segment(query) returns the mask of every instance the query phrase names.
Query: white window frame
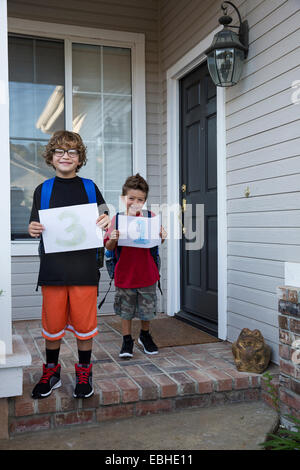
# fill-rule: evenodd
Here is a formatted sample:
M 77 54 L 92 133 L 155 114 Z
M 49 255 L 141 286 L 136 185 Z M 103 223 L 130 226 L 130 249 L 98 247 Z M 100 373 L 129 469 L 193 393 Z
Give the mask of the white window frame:
M 133 173 L 138 172 L 146 178 L 146 102 L 145 79 L 145 35 L 141 33 L 133 33 L 121 31 L 100 29 L 36 21 L 26 20 L 15 18 L 8 18 L 8 32 L 47 38 L 51 39 L 61 39 L 65 41 L 65 56 L 66 62 L 70 65 L 65 67 L 65 80 L 66 100 L 71 99 L 72 93 L 72 70 L 70 66 L 72 60 L 71 49 L 71 42 L 117 47 L 131 48 L 132 95 L 132 130 L 133 152 Z M 30 256 L 38 254 L 38 241 L 30 240 L 24 241 L 12 241 L 12 256 Z M 71 106 L 68 106 L 69 112 L 66 116 L 66 129 L 72 130 L 72 121 Z

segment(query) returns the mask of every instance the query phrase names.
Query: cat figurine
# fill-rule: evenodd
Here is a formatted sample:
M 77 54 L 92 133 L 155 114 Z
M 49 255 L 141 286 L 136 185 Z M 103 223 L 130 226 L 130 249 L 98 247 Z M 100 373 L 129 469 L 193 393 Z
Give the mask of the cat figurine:
M 245 372 L 262 373 L 268 366 L 271 355 L 271 350 L 270 346 L 266 344 L 260 331 L 256 329 L 252 331 L 245 327 L 241 332 L 236 342 L 232 343 L 232 350 L 236 367 L 240 371 Z

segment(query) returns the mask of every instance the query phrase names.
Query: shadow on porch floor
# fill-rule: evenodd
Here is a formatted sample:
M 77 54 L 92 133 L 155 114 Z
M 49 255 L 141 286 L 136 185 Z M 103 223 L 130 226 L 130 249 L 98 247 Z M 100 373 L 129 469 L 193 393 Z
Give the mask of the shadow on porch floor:
M 128 361 L 118 358 L 122 340 L 121 334 L 110 326 L 107 321 L 111 317 L 101 317 L 98 322 L 99 334 L 94 338 L 92 359 L 93 363 L 93 384 L 95 392 L 91 398 L 84 400 L 74 399 L 72 395 L 75 379 L 74 363 L 78 361 L 76 338 L 68 331 L 62 341 L 60 355 L 62 387 L 54 391 L 48 398 L 41 400 L 32 400 L 31 395 L 32 389 L 41 376 L 42 364 L 45 360 L 44 351 L 44 340 L 41 334 L 40 320 L 13 322 L 13 334 L 21 334 L 32 356 L 32 365 L 24 369 L 23 396 L 9 399 L 9 431 L 11 435 L 28 432 L 59 428 L 70 425 L 83 424 L 95 424 L 103 421 L 172 411 L 194 407 L 203 407 L 264 399 L 268 400 L 268 396 L 262 389 L 262 375 L 238 372 L 234 364 L 230 343 L 226 341 L 195 345 L 161 348 L 158 355 L 146 356 L 139 347 L 134 347 L 134 357 Z M 278 375 L 278 366 L 271 364 L 268 370 L 274 375 Z

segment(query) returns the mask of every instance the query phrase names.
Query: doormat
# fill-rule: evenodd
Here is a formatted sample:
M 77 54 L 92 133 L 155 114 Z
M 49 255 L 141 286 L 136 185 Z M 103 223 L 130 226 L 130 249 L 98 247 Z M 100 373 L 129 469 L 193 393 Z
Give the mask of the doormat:
M 155 342 L 159 348 L 199 344 L 218 342 L 221 341 L 205 332 L 173 317 L 169 317 L 165 318 L 159 318 L 155 319 L 150 322 L 150 332 Z M 122 334 L 121 320 L 118 317 L 109 319 L 104 321 L 113 328 Z M 132 336 L 135 340 L 136 345 L 140 331 L 140 320 L 134 319 L 132 322 Z

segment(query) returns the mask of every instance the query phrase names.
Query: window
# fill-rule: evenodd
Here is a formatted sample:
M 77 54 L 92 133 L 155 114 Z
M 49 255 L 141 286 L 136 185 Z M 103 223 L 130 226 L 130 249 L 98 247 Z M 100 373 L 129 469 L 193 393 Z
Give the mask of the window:
M 27 229 L 30 213 L 34 188 L 45 179 L 51 177 L 53 172 L 45 164 L 41 155 L 52 131 L 65 127 L 64 112 L 64 43 L 60 41 L 49 41 L 41 39 L 29 38 L 15 36 L 9 38 L 8 48 L 9 60 L 10 129 L 11 177 L 11 217 L 12 239 L 28 237 Z M 52 105 L 53 111 L 49 112 Z
M 9 34 L 9 74 L 10 120 L 11 176 L 11 212 L 12 240 L 29 238 L 27 231 L 33 192 L 36 186 L 46 179 L 54 175 L 54 171 L 45 164 L 42 154 L 45 145 L 54 131 L 66 128 L 80 134 L 87 148 L 88 164 L 80 170 L 80 176 L 92 178 L 101 190 L 107 203 L 117 206 L 121 187 L 126 177 L 133 172 L 132 96 L 131 57 L 131 49 L 127 48 L 81 43 L 77 41 L 71 42 L 71 56 L 66 52 L 65 41 L 61 40 Z M 65 76 L 70 75 L 72 83 L 67 85 Z
M 132 173 L 132 153 L 131 102 L 132 97 L 131 86 L 131 55 L 129 49 L 81 44 L 72 44 L 72 106 L 73 130 L 80 134 L 87 146 L 89 163 L 79 172 L 83 175 L 94 179 L 102 190 L 106 202 L 118 207 L 118 200 L 121 188 L 127 176 Z

